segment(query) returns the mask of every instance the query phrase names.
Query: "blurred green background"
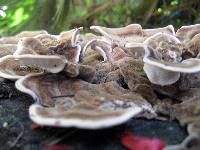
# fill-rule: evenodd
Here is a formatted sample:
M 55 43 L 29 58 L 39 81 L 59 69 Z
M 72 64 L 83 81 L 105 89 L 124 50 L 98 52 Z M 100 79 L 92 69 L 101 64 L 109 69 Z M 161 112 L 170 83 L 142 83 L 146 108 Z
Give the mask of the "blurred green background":
M 0 36 L 4 36 L 13 35 L 23 30 L 37 30 L 44 29 L 48 31 L 53 34 L 76 27 L 83 26 L 87 31 L 91 25 L 101 25 L 111 27 L 118 27 L 127 25 L 133 23 L 139 23 L 145 28 L 167 26 L 165 25 L 172 24 L 177 28 L 183 25 L 194 24 L 200 22 L 200 0 L 0 0 Z

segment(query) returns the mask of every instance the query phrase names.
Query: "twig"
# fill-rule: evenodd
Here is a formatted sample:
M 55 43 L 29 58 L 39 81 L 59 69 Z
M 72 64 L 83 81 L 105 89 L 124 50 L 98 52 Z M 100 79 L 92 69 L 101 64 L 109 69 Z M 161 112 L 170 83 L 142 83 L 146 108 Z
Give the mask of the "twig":
M 17 143 L 23 135 L 24 133 L 24 126 L 18 121 L 16 121 L 16 122 L 11 125 L 13 125 L 17 122 L 21 127 L 22 131 L 20 133 L 12 143 L 10 143 L 10 148 L 9 146 L 10 149 L 16 146 Z
M 153 12 L 156 7 L 158 3 L 158 0 L 154 0 L 154 1 L 151 5 L 149 9 L 146 13 L 143 20 L 142 25 L 145 25 L 151 17 L 153 13 Z

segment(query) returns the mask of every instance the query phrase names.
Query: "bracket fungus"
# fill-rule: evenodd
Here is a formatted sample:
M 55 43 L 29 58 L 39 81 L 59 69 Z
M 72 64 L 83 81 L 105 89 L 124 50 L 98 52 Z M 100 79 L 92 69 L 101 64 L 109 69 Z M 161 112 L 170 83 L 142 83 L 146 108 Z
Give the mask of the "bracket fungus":
M 125 27 L 117 28 L 110 28 L 99 26 L 91 26 L 90 29 L 101 34 L 112 43 L 115 45 L 122 46 L 123 46 L 128 42 L 139 42 L 141 41 L 142 33 L 142 29 L 141 25 L 137 24 L 131 24 Z
M 79 58 L 81 50 L 81 47 L 79 43 L 78 44 L 79 37 L 79 33 L 82 28 L 79 28 L 64 32 L 63 32 L 59 35 L 41 34 L 38 35 L 34 37 L 27 37 L 21 38 L 19 42 L 18 43 L 17 49 L 14 55 L 31 54 L 50 55 L 56 55 L 61 56 L 65 58 L 69 61 L 76 63 L 79 62 Z
M 121 124 L 125 122 L 132 117 L 136 118 L 141 117 L 149 119 L 163 119 L 176 118 L 182 126 L 187 125 L 189 136 L 191 136 L 196 132 L 200 132 L 199 122 L 200 120 L 199 116 L 200 108 L 199 104 L 200 62 L 199 54 L 200 46 L 200 25 L 185 26 L 180 28 L 175 34 L 172 24 L 162 28 L 144 29 L 138 24 L 132 24 L 125 27 L 117 28 L 109 28 L 98 26 L 91 26 L 91 30 L 99 33 L 102 35 L 88 34 L 80 34 L 82 27 L 62 32 L 58 35 L 52 35 L 44 31 L 29 31 L 22 32 L 12 37 L 0 38 L 0 76 L 7 79 L 16 80 L 15 85 L 18 90 L 31 96 L 36 102 L 29 107 L 29 117 L 36 123 L 40 125 L 63 127 L 72 127 L 90 129 L 106 128 Z
M 0 38 L 0 44 L 17 44 L 18 43 L 18 39 L 20 38 L 14 37 L 4 37 Z
M 47 31 L 43 30 L 39 31 L 24 31 L 14 36 L 6 37 L 4 37 L 0 38 L 0 44 L 17 44 L 20 39 L 20 38 L 27 37 L 32 37 L 42 34 L 48 34 Z
M 31 95 L 35 99 L 37 100 L 37 104 L 34 104 L 30 107 L 29 112 L 31 119 L 38 124 L 43 125 L 57 126 L 64 127 L 74 127 L 95 129 L 108 127 L 120 124 L 124 122 L 134 116 L 143 116 L 149 118 L 155 117 L 156 115 L 150 104 L 144 99 L 139 95 L 135 93 L 131 93 L 127 90 L 124 89 L 114 82 L 110 82 L 103 84 L 91 84 L 82 80 L 78 79 L 70 79 L 63 75 L 47 74 L 40 75 L 29 75 L 23 78 L 19 79 L 16 83 L 16 88 L 21 91 Z
M 144 63 L 144 70 L 148 77 L 151 82 L 155 84 L 164 85 L 169 85 L 174 83 L 179 80 L 180 76 L 180 73 L 192 73 L 199 72 L 200 70 L 200 59 L 196 58 L 183 59 L 183 55 L 185 51 L 185 49 L 181 42 L 174 36 L 169 34 L 163 33 L 158 33 L 154 35 L 145 40 L 144 45 L 145 51 L 145 55 L 143 59 Z
M 65 66 L 66 61 L 57 56 L 29 55 L 8 55 L 1 58 L 0 59 L 0 76 L 7 79 L 15 80 L 20 78 L 28 74 L 33 73 L 41 73 L 46 71 L 47 72 L 57 73 L 63 70 Z
M 17 45 L 15 44 L 0 44 L 0 58 L 7 55 L 11 55 L 16 51 L 17 47 Z
M 164 33 L 172 35 L 175 35 L 174 27 L 172 25 L 168 25 L 168 26 L 162 28 L 146 29 L 142 29 L 142 31 L 141 40 L 136 42 L 134 40 L 130 41 L 128 41 L 125 45 L 126 48 L 135 48 L 141 46 L 139 47 L 143 46 L 139 43 L 142 43 L 148 38 L 158 33 Z
M 175 35 L 174 29 L 172 25 L 167 26 L 162 28 L 150 29 L 142 29 L 141 25 L 137 24 L 132 24 L 125 27 L 117 28 L 109 28 L 98 26 L 91 26 L 90 28 L 96 32 L 98 32 L 103 35 L 98 38 L 102 38 L 100 39 L 95 39 L 91 40 L 91 44 L 89 41 L 87 45 L 92 45 L 93 42 L 93 49 L 95 49 L 101 53 L 102 53 L 104 60 L 111 59 L 113 59 L 108 56 L 112 55 L 112 50 L 116 47 L 121 48 L 126 54 L 130 55 L 136 59 L 143 58 L 144 54 L 144 48 L 143 43 L 145 39 L 159 32 L 166 33 L 173 35 Z M 104 56 L 105 54 L 107 57 Z
M 199 59 L 200 53 L 200 43 L 199 45 L 200 41 L 200 24 L 196 24 L 194 25 L 186 26 L 182 26 L 181 28 L 177 30 L 176 35 L 176 36 L 184 45 L 187 49 L 190 54 L 189 56 L 192 57 L 198 57 Z

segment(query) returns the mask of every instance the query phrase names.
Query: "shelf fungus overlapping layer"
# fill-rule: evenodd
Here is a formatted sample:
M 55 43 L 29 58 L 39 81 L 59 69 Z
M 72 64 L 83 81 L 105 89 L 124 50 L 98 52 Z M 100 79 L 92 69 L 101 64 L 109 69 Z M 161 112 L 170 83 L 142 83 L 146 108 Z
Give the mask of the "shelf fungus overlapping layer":
M 65 66 L 65 61 L 59 57 L 57 56 L 52 56 L 34 55 L 8 55 L 6 56 L 5 56 L 0 59 L 0 76 L 5 78 L 15 80 L 20 78 L 28 74 L 33 73 L 39 73 L 46 72 L 57 73 L 63 70 Z
M 192 49 L 187 48 L 185 44 L 180 42 L 175 36 L 163 33 L 158 33 L 150 37 L 144 42 L 145 54 L 143 60 L 145 64 L 144 65 L 144 70 L 148 77 L 151 82 L 155 84 L 164 85 L 169 85 L 174 83 L 179 80 L 180 76 L 180 73 L 195 73 L 200 71 L 200 59 L 198 58 L 189 51 Z
M 62 32 L 58 35 L 52 35 L 44 31 L 26 31 L 12 37 L 5 37 L 0 39 L 0 76 L 7 79 L 17 80 L 15 85 L 17 89 L 32 96 L 36 100 L 35 104 L 31 105 L 29 110 L 30 118 L 35 122 L 41 125 L 64 127 L 72 127 L 92 129 L 111 127 L 125 122 L 132 117 L 142 117 L 150 119 L 177 119 L 183 127 L 187 125 L 189 136 L 182 144 L 174 146 L 166 147 L 170 149 L 186 148 L 188 144 L 197 138 L 200 132 L 200 97 L 199 93 L 200 89 L 200 25 L 183 26 L 175 32 L 172 24 L 162 28 L 144 29 L 138 24 L 132 24 L 125 27 L 117 28 L 110 28 L 98 26 L 91 26 L 91 30 L 100 33 L 100 35 L 96 35 L 92 33 L 80 34 L 82 27 Z
M 21 79 L 16 82 L 16 87 L 20 90 L 27 93 L 32 95 L 39 103 L 31 106 L 29 111 L 31 119 L 37 123 L 43 125 L 62 126 L 67 127 L 73 126 L 81 128 L 100 128 L 107 127 L 123 123 L 124 122 L 134 116 L 141 115 L 145 113 L 144 117 L 151 118 L 155 117 L 155 113 L 149 103 L 139 95 L 122 88 L 115 82 L 109 82 L 101 84 L 92 84 L 84 81 L 80 79 L 71 79 L 67 77 L 63 74 L 46 74 L 42 75 L 37 75 L 27 76 Z

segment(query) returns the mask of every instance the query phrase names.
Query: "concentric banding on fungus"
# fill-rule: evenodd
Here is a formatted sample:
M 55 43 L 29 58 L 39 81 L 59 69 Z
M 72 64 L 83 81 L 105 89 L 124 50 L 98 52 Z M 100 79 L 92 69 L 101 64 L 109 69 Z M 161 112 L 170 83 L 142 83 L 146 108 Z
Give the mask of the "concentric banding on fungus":
M 145 56 L 143 59 L 144 62 L 150 65 L 155 65 L 153 66 L 159 67 L 163 69 L 175 72 L 192 73 L 194 73 L 200 71 L 200 63 L 199 65 L 200 59 L 194 58 L 184 60 L 180 62 L 170 62 L 162 61 L 162 62 L 156 58 L 155 58 L 151 49 L 149 49 L 148 41 L 152 39 L 150 38 L 155 38 L 157 36 L 164 35 L 168 36 L 174 40 L 175 42 L 180 43 L 180 41 L 175 37 L 171 35 L 168 35 L 163 33 L 159 33 L 149 38 L 144 42 Z
M 142 33 L 141 37 L 139 41 L 138 40 L 134 41 L 134 40 L 132 41 L 128 41 L 126 44 L 125 42 L 125 47 L 128 48 L 137 48 L 138 46 L 142 47 L 143 46 L 143 42 L 148 38 L 158 33 L 164 33 L 172 35 L 175 35 L 174 27 L 172 25 L 168 25 L 168 26 L 162 28 L 146 29 L 142 29 Z
M 22 77 L 18 79 L 15 83 L 15 87 L 20 91 L 29 95 L 32 96 L 33 99 L 37 101 L 35 102 L 39 102 L 40 99 L 37 94 L 34 93 L 36 92 L 34 92 L 30 89 L 26 87 L 25 87 L 23 82 L 28 78 L 31 76 L 36 76 L 44 74 L 42 73 L 36 73 L 34 74 L 29 74 L 25 76 L 22 78 Z
M 42 109 L 46 109 L 40 105 L 36 104 L 34 104 L 30 106 L 29 111 L 29 115 L 31 119 L 32 120 L 36 123 L 40 125 L 50 126 L 65 127 L 73 127 L 85 129 L 97 129 L 106 128 L 118 125 L 123 123 L 127 121 L 132 118 L 132 117 L 137 115 L 142 112 L 142 108 L 138 107 L 133 108 L 135 109 L 130 109 L 123 112 L 119 112 L 114 115 L 111 114 L 106 114 L 111 116 L 109 117 L 95 120 L 86 119 L 70 118 L 72 119 L 60 118 L 50 117 L 52 116 L 46 117 L 44 116 L 39 114 L 38 112 L 44 110 Z
M 131 24 L 125 27 L 117 28 L 110 28 L 99 26 L 91 26 L 90 29 L 101 34 L 106 38 L 110 40 L 112 44 L 116 45 L 123 46 L 128 42 L 134 42 L 141 41 L 142 35 L 143 35 L 142 30 L 142 29 L 141 25 L 137 24 Z
M 158 52 L 156 51 L 159 44 L 164 41 L 170 44 L 170 42 L 174 41 L 173 43 L 181 44 L 181 43 L 175 36 L 163 33 L 159 33 L 147 39 L 144 43 L 145 55 L 143 59 L 144 63 L 144 68 L 143 68 L 149 79 L 152 83 L 162 85 L 169 85 L 174 83 L 179 80 L 180 76 L 180 72 L 185 73 L 192 73 L 199 72 L 200 70 L 200 59 L 194 58 L 183 60 L 182 59 L 182 49 L 178 49 L 180 53 L 180 55 L 176 54 L 172 55 L 172 60 L 166 59 L 161 60 L 159 56 L 155 54 Z M 171 56 L 168 49 L 164 49 L 166 53 L 163 54 L 168 54 L 169 59 Z M 153 40 L 153 44 L 151 43 Z M 166 39 L 167 36 L 167 41 Z M 162 52 L 161 55 L 162 56 Z
M 181 41 L 184 42 L 189 40 L 193 38 L 195 35 L 200 33 L 200 24 L 194 24 L 196 25 L 183 26 L 179 29 L 178 29 L 176 33 L 176 37 Z
M 200 24 L 194 24 L 196 25 L 183 26 L 179 29 L 178 29 L 176 33 L 176 37 L 182 42 L 187 50 L 187 55 L 188 53 L 190 57 L 198 57 L 199 59 L 200 53 Z
M 164 33 L 169 34 L 174 36 L 175 35 L 175 31 L 173 25 L 168 25 L 168 26 L 160 28 L 148 29 L 143 29 L 143 36 L 147 38 L 161 32 L 162 33 Z
M 29 111 L 30 117 L 33 121 L 41 125 L 64 127 L 74 127 L 92 129 L 104 128 L 114 126 L 122 123 L 133 117 L 143 115 L 147 118 L 155 117 L 156 115 L 150 104 L 137 93 L 130 93 L 126 90 L 120 87 L 116 82 L 112 82 L 103 84 L 92 84 L 79 79 L 71 79 L 61 74 L 34 74 L 30 74 L 16 81 L 16 88 L 23 92 L 31 95 L 38 103 L 33 105 L 32 106 Z
M 69 31 L 63 32 L 59 35 L 41 34 L 34 37 L 26 37 L 21 39 L 18 43 L 16 52 L 13 54 L 16 55 L 31 54 L 35 55 L 39 54 L 40 55 L 56 55 L 62 57 L 63 57 L 69 61 L 73 62 L 74 63 L 78 63 L 81 51 L 81 47 L 79 43 L 78 42 L 79 37 L 79 33 L 82 28 L 78 28 Z
M 25 75 L 32 73 L 40 73 L 45 71 L 53 73 L 57 73 L 63 70 L 65 66 L 66 60 L 62 59 L 58 56 L 54 56 L 38 55 L 33 55 L 27 54 L 29 55 L 8 55 L 1 58 L 0 59 L 0 76 L 8 79 L 15 80 L 20 78 L 24 76 Z
M 16 51 L 17 47 L 17 45 L 15 44 L 0 44 L 0 58 L 6 56 L 7 55 L 11 55 Z

